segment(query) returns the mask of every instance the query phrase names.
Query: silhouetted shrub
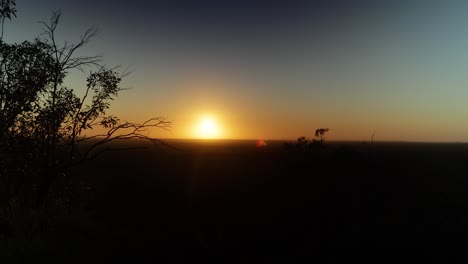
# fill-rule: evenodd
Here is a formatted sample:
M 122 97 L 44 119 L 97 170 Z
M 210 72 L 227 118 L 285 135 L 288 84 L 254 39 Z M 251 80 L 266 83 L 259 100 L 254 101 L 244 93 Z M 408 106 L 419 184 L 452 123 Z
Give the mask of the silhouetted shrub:
M 20 223 L 12 220 L 17 215 L 23 214 L 32 231 L 36 232 L 34 217 L 44 214 L 44 221 L 52 220 L 45 208 L 56 207 L 67 211 L 72 205 L 72 191 L 78 190 L 71 185 L 80 186 L 81 179 L 70 178 L 70 169 L 109 150 L 125 150 L 129 147 L 108 148 L 107 144 L 116 140 L 137 139 L 145 139 L 155 142 L 162 142 L 157 139 L 149 137 L 147 132 L 149 128 L 160 128 L 169 129 L 171 123 L 164 118 L 152 118 L 142 123 L 124 122 L 112 115 L 107 114 L 110 104 L 124 88 L 119 85 L 127 73 L 120 73 L 114 68 L 107 68 L 99 64 L 101 57 L 93 56 L 74 55 L 77 51 L 89 42 L 97 33 L 97 28 L 91 27 L 82 36 L 77 44 L 66 43 L 62 46 L 57 46 L 56 31 L 61 16 L 60 12 L 54 12 L 49 23 L 41 22 L 44 28 L 43 37 L 20 43 L 9 44 L 0 39 L 0 203 L 0 219 L 5 219 L 0 225 L 0 232 L 8 236 L 6 223 Z M 81 97 L 65 83 L 65 78 L 74 70 L 92 69 L 86 80 L 85 94 Z M 4 20 L 14 14 L 14 1 L 0 1 L 0 18 L 3 26 Z M 87 134 L 90 130 L 97 127 L 107 131 L 102 134 Z M 18 212 L 14 213 L 13 206 Z M 29 230 L 25 227 L 20 229 Z

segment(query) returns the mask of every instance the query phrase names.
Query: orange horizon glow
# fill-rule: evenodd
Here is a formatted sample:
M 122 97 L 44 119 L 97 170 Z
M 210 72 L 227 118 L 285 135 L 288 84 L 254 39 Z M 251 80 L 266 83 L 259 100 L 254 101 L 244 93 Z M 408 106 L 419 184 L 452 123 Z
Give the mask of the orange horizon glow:
M 468 125 L 456 121 L 464 117 L 460 114 L 449 118 L 437 112 L 429 112 L 430 109 L 413 104 L 402 110 L 386 111 L 382 106 L 374 111 L 367 111 L 372 107 L 364 99 L 360 108 L 354 107 L 352 99 L 340 101 L 339 105 L 329 105 L 319 92 L 311 98 L 311 109 L 301 106 L 301 101 L 292 104 L 287 100 L 281 100 L 273 94 L 262 94 L 262 100 L 258 100 L 255 91 L 264 84 L 227 73 L 207 70 L 203 72 L 198 71 L 185 75 L 183 79 L 176 77 L 166 85 L 171 89 L 184 91 L 183 94 L 177 94 L 178 108 L 170 103 L 176 99 L 167 97 L 157 109 L 145 109 L 129 113 L 126 109 L 139 109 L 135 103 L 122 97 L 122 101 L 118 101 L 112 113 L 124 120 L 135 120 L 140 122 L 162 114 L 173 121 L 171 132 L 155 128 L 151 130 L 150 135 L 156 138 L 178 139 L 229 140 L 294 140 L 302 136 L 312 139 L 316 129 L 323 127 L 330 128 L 330 132 L 325 135 L 327 141 L 349 141 L 370 142 L 372 134 L 376 131 L 374 141 L 441 142 L 466 142 L 468 138 Z M 418 113 L 412 113 L 409 109 L 417 109 Z

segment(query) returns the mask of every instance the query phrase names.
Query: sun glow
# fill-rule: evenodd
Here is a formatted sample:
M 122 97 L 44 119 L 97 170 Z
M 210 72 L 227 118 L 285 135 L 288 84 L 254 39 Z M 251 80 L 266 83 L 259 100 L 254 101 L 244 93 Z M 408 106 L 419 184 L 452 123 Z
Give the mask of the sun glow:
M 208 116 L 200 119 L 197 129 L 197 136 L 198 138 L 211 139 L 219 138 L 220 136 L 220 129 L 216 119 L 210 116 Z

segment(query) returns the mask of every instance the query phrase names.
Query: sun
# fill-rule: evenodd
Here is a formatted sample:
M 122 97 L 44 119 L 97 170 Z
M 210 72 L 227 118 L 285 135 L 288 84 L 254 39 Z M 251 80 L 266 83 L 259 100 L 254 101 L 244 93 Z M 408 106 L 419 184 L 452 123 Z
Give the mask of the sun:
M 220 136 L 220 131 L 219 126 L 215 119 L 212 117 L 204 117 L 199 121 L 197 131 L 197 136 L 200 138 L 208 139 L 212 139 L 219 138 Z

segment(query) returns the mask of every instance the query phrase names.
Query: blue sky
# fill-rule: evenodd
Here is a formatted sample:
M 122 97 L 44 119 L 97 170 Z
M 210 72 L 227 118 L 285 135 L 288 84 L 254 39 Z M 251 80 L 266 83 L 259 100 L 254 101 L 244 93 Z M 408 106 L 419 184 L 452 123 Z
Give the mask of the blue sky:
M 208 113 L 216 116 L 224 131 L 224 138 L 269 138 L 282 139 L 309 136 L 319 127 L 331 127 L 330 139 L 367 140 L 375 129 L 377 140 L 434 141 L 468 141 L 468 81 L 468 2 L 464 1 L 262 1 L 102 1 L 17 0 L 18 17 L 6 25 L 5 39 L 10 42 L 33 38 L 42 31 L 37 21 L 49 19 L 51 10 L 62 9 L 63 17 L 59 31 L 61 39 L 73 41 L 89 26 L 96 25 L 101 28 L 100 35 L 81 52 L 92 55 L 103 55 L 107 65 L 129 66 L 136 71 L 125 80 L 124 85 L 133 88 L 121 95 L 111 110 L 125 119 L 138 120 L 161 115 L 174 121 L 173 134 L 154 132 L 164 137 L 193 137 L 192 130 L 198 117 Z M 80 91 L 84 75 L 78 72 L 69 77 L 70 85 Z

